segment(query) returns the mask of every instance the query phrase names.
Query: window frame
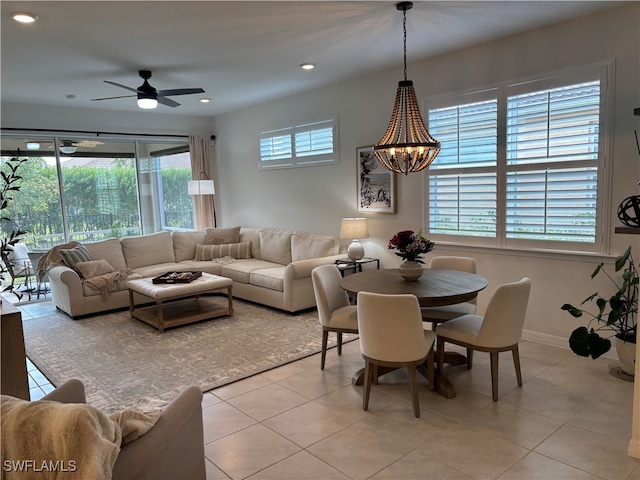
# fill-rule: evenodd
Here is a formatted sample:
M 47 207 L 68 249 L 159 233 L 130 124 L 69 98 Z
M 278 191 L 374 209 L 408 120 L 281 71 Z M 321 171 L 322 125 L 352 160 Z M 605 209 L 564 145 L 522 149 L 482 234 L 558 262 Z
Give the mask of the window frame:
M 282 127 L 262 130 L 258 133 L 258 166 L 259 170 L 266 170 L 324 165 L 339 164 L 338 116 L 335 117 L 295 124 Z M 313 153 L 310 154 L 298 152 L 299 146 L 295 136 L 313 131 L 313 128 L 323 130 L 330 128 L 332 131 L 332 139 L 331 152 Z M 288 138 L 289 142 L 290 154 L 285 153 L 278 156 L 280 158 L 263 158 L 262 151 L 262 140 L 275 139 L 277 138 Z
M 498 102 L 497 121 L 497 162 L 494 170 L 497 176 L 496 209 L 496 237 L 479 237 L 464 235 L 430 233 L 430 198 L 429 181 L 432 174 L 453 174 L 454 168 L 428 169 L 423 172 L 423 228 L 434 241 L 443 244 L 485 247 L 509 250 L 530 250 L 593 253 L 608 253 L 610 244 L 611 198 L 611 170 L 613 126 L 615 59 L 513 81 L 507 81 L 486 87 L 430 97 L 422 101 L 427 123 L 430 109 L 451 107 L 486 100 L 494 94 Z M 507 173 L 514 170 L 507 165 L 507 98 L 516 95 L 583 83 L 600 79 L 600 96 L 599 131 L 596 190 L 595 242 L 579 242 L 507 238 L 506 222 L 507 200 Z M 471 168 L 458 169 L 460 173 L 472 173 L 477 169 Z M 491 167 L 479 167 L 478 171 L 491 171 Z M 541 165 L 533 165 L 533 170 L 541 169 Z

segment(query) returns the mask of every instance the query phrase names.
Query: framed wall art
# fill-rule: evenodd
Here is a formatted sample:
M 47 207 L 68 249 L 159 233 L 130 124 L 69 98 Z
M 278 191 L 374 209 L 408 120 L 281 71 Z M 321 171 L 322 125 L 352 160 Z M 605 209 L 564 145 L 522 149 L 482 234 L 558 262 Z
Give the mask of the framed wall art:
M 383 167 L 375 158 L 373 151 L 373 146 L 363 146 L 357 148 L 356 154 L 357 158 L 357 212 L 395 213 L 395 174 Z

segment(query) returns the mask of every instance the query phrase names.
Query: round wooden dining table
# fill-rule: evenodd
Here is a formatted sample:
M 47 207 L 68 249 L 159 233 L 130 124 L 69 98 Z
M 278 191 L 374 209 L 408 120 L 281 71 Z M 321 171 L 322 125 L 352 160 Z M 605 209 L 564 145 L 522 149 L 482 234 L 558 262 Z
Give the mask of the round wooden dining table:
M 341 280 L 340 285 L 346 291 L 357 294 L 362 291 L 383 294 L 411 294 L 417 297 L 421 306 L 432 307 L 450 305 L 471 300 L 488 285 L 487 279 L 479 275 L 460 271 L 441 269 L 426 269 L 417 281 L 405 281 L 400 275 L 397 269 L 370 270 L 346 276 Z M 456 394 L 454 387 L 444 375 L 436 370 L 436 390 L 447 398 L 455 398 Z M 355 373 L 351 380 L 354 385 L 362 385 L 364 368 Z M 423 367 L 418 369 L 426 376 L 426 371 Z

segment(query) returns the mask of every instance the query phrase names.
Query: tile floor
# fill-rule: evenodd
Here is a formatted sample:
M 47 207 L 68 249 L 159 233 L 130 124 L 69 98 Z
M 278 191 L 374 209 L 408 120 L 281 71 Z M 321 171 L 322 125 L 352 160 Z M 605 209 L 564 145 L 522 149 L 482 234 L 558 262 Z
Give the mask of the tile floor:
M 608 375 L 608 359 L 590 360 L 577 357 L 568 350 L 523 340 L 521 350 L 524 385 L 518 388 L 509 354 L 501 355 L 499 402 L 492 402 L 488 356 L 476 352 L 472 371 L 461 367 L 447 367 L 446 374 L 457 389 L 458 398 L 448 400 L 428 390 L 426 381 L 421 378 L 421 418 L 413 418 L 406 373 L 397 371 L 382 378 L 378 386 L 373 386 L 368 412 L 361 409 L 362 387 L 352 387 L 349 377 L 363 365 L 356 341 L 346 344 L 341 358 L 330 349 L 325 370 L 321 372 L 317 355 L 205 393 L 203 403 L 204 437 L 208 479 L 452 479 L 547 480 L 578 479 L 640 480 L 640 461 L 626 454 L 631 431 L 633 384 Z M 35 368 L 29 370 L 34 399 L 53 388 Z M 52 313 L 50 301 L 21 306 L 25 319 Z

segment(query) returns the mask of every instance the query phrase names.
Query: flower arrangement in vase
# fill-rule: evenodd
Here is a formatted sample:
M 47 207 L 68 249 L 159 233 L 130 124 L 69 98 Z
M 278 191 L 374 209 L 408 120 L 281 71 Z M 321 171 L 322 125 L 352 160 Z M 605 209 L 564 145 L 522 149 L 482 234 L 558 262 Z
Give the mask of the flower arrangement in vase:
M 434 243 L 423 236 L 420 229 L 417 233 L 411 230 L 405 230 L 397 233 L 389 240 L 388 249 L 397 251 L 393 252 L 404 260 L 398 269 L 400 274 L 406 281 L 416 281 L 422 274 L 422 267 L 423 261 L 420 255 L 427 253 L 433 249 Z

